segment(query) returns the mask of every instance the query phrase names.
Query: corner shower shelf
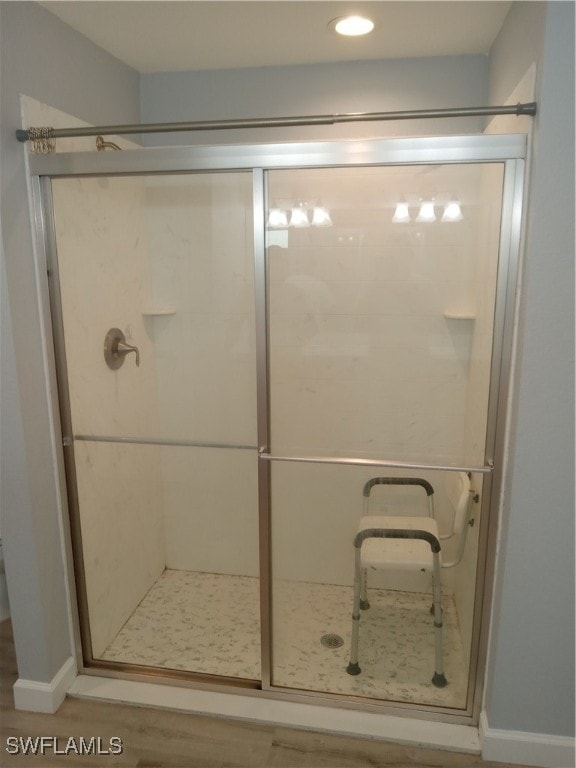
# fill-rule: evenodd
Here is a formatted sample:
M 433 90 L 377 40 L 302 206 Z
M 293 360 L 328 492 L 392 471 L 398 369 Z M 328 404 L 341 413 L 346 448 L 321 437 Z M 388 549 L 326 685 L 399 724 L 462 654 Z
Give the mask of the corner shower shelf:
M 170 316 L 176 314 L 176 309 L 172 307 L 147 307 L 142 310 L 142 315 L 146 317 L 149 316 L 151 317 L 156 316 Z

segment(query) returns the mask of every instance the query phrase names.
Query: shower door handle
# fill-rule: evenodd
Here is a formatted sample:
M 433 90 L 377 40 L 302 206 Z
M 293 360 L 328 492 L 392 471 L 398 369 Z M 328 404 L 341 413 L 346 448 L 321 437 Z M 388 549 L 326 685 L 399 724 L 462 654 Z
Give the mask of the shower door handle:
M 113 328 L 108 331 L 105 339 L 104 348 L 104 357 L 107 364 L 111 369 L 115 370 L 121 367 L 127 354 L 131 352 L 135 352 L 136 358 L 136 365 L 140 366 L 140 355 L 138 347 L 127 343 L 123 332 L 117 328 Z

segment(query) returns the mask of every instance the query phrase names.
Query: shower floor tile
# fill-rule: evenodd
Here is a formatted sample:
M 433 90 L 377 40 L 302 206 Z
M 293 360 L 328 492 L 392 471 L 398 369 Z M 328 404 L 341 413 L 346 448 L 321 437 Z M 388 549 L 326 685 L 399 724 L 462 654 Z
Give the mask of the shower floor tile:
M 450 596 L 443 599 L 444 672 L 449 683 L 445 688 L 436 688 L 431 681 L 434 672 L 435 646 L 433 619 L 430 614 L 431 596 L 426 594 L 377 589 L 369 589 L 370 609 L 361 612 L 359 639 L 359 662 L 362 672 L 357 677 L 346 673 L 351 643 L 352 587 L 278 581 L 275 586 L 273 633 L 273 683 L 279 686 L 397 701 L 461 708 L 466 706 L 467 678 L 465 659 L 454 601 Z M 320 641 L 325 634 L 337 634 L 345 641 L 341 647 L 327 648 Z
M 466 704 L 467 674 L 455 607 L 452 598 L 444 598 L 444 649 L 445 671 L 449 684 L 442 690 L 431 684 L 434 665 L 434 635 L 429 595 L 376 589 L 369 590 L 370 609 L 362 612 L 359 651 L 361 675 L 351 676 L 345 672 L 350 649 L 352 596 L 351 587 L 278 581 L 274 583 L 273 646 L 273 685 L 281 687 L 335 693 L 393 701 L 461 708 Z M 259 582 L 256 578 L 170 570 L 166 570 L 150 590 L 101 657 L 105 660 L 251 679 L 260 678 Z M 320 639 L 328 633 L 340 635 L 344 642 L 340 648 L 327 648 Z
M 260 645 L 259 580 L 255 578 L 166 569 L 146 595 L 104 653 L 102 659 L 202 673 L 251 679 L 260 679 Z

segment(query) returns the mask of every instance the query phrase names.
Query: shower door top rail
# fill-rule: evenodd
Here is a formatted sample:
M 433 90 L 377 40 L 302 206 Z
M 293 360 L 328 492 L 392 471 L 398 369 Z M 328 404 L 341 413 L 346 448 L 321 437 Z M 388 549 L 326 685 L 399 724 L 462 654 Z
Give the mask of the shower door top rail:
M 46 155 L 29 155 L 31 175 L 58 177 L 175 173 L 198 171 L 269 169 L 342 166 L 368 166 L 373 165 L 500 162 L 524 158 L 526 151 L 526 134 L 504 134 L 500 135 L 468 135 L 460 136 L 297 142 L 147 148 L 106 153 L 98 152 L 77 152 Z

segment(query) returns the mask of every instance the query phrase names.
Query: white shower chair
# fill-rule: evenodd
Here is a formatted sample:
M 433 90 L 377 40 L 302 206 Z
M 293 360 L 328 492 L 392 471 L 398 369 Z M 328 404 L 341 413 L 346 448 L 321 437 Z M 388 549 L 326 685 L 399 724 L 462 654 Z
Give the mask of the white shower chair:
M 478 497 L 471 488 L 469 475 L 463 472 L 451 471 L 445 473 L 445 494 L 452 511 L 452 531 L 440 536 L 434 510 L 434 489 L 431 483 L 421 478 L 409 477 L 375 477 L 366 482 L 363 489 L 364 513 L 354 540 L 355 554 L 354 595 L 352 622 L 352 636 L 350 660 L 346 671 L 353 676 L 361 673 L 358 658 L 360 611 L 368 609 L 367 582 L 368 569 L 419 571 L 432 573 L 433 603 L 430 613 L 434 616 L 435 638 L 435 667 L 432 683 L 437 687 L 444 687 L 447 683 L 443 668 L 442 603 L 440 569 L 453 567 L 459 563 L 464 551 L 473 501 L 478 501 Z M 386 516 L 369 514 L 370 493 L 375 485 L 422 487 L 426 493 L 428 502 L 428 516 Z M 457 541 L 455 558 L 449 562 L 443 562 L 440 541 L 454 537 Z

